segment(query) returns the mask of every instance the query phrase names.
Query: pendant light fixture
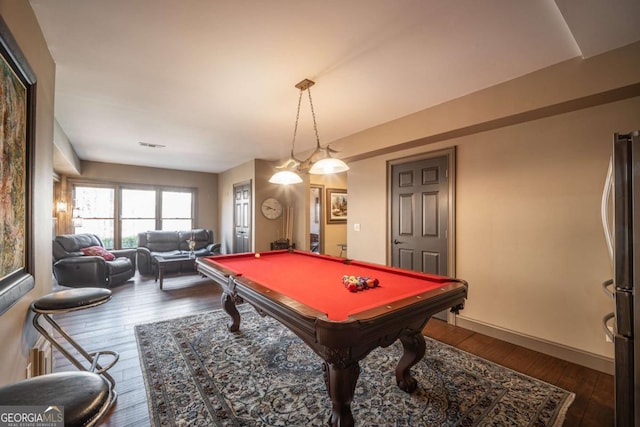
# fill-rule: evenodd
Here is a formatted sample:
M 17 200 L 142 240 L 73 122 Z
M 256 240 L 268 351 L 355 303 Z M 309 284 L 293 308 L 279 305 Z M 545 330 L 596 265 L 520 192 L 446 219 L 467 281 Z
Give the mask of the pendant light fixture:
M 268 181 L 277 184 L 293 184 L 302 182 L 300 175 L 305 173 L 316 174 L 330 174 L 344 172 L 350 168 L 342 160 L 331 157 L 331 154 L 337 152 L 329 147 L 329 145 L 322 147 L 320 144 L 316 120 L 310 89 L 316 83 L 308 79 L 305 79 L 294 86 L 299 89 L 299 96 L 296 119 L 293 136 L 292 145 L 290 156 L 282 165 L 275 167 L 280 170 L 274 174 Z M 316 147 L 312 153 L 304 160 L 297 159 L 294 154 L 295 148 L 295 141 L 297 133 L 302 95 L 305 90 L 307 91 L 311 110 L 316 140 Z

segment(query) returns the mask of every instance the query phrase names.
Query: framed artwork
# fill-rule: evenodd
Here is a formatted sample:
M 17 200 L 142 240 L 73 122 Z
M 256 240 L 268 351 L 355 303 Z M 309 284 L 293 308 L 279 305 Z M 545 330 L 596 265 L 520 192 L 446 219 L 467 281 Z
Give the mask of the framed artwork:
M 347 193 L 346 189 L 326 189 L 327 204 L 326 202 L 327 210 L 327 223 L 331 224 L 334 223 L 343 223 L 347 221 L 348 204 Z
M 0 132 L 0 315 L 4 312 L 34 286 L 32 271 L 32 243 L 31 188 L 33 164 L 32 160 L 35 128 L 35 97 L 36 81 L 35 76 L 4 21 L 0 18 L 0 119 L 3 123 Z

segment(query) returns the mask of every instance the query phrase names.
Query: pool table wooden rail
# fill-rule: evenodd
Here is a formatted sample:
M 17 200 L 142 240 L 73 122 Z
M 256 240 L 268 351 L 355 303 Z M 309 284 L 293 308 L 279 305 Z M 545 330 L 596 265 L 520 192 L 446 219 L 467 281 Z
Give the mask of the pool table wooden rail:
M 239 328 L 240 317 L 235 314 L 235 302 L 247 301 L 263 316 L 268 315 L 282 322 L 309 344 L 317 353 L 317 346 L 341 347 L 352 347 L 355 337 L 362 343 L 379 342 L 381 337 L 380 328 L 392 330 L 400 329 L 410 330 L 414 333 L 423 329 L 430 317 L 437 313 L 450 308 L 455 311 L 462 309 L 466 298 L 468 285 L 463 280 L 451 279 L 437 288 L 409 297 L 353 314 L 343 321 L 330 320 L 325 313 L 234 272 L 218 264 L 213 265 L 207 258 L 197 259 L 197 268 L 200 273 L 211 278 L 223 288 L 222 305 L 232 318 L 232 322 L 228 325 L 230 332 L 236 332 Z M 392 344 L 398 337 L 397 333 L 387 344 L 387 339 L 377 345 L 386 346 Z M 388 316 L 393 312 L 393 318 L 380 322 L 381 316 Z
M 417 387 L 417 381 L 411 375 L 410 370 L 424 355 L 426 347 L 422 332 L 428 321 L 434 314 L 451 308 L 455 312 L 462 308 L 467 295 L 468 285 L 463 280 L 438 277 L 439 286 L 428 291 L 355 313 L 340 321 L 328 319 L 327 314 L 269 288 L 206 258 L 201 258 L 196 261 L 198 272 L 215 280 L 222 288 L 222 305 L 231 318 L 227 328 L 234 333 L 239 330 L 241 320 L 236 306 L 237 302 L 246 302 L 253 306 L 262 316 L 269 315 L 283 324 L 299 337 L 317 354 L 323 359 L 323 371 L 328 393 L 332 401 L 332 412 L 328 423 L 333 426 L 352 426 L 354 422 L 350 407 L 360 370 L 358 363 L 377 347 L 387 347 L 397 340 L 402 343 L 403 353 L 396 368 L 396 380 L 399 387 L 406 392 L 413 392 Z

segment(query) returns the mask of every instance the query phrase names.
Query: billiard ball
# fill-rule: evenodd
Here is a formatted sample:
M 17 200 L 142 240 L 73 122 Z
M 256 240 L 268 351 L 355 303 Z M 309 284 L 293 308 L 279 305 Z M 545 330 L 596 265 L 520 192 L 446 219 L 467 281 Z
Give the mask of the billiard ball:
M 260 254 L 258 253 L 256 253 L 255 256 L 255 258 L 260 258 Z

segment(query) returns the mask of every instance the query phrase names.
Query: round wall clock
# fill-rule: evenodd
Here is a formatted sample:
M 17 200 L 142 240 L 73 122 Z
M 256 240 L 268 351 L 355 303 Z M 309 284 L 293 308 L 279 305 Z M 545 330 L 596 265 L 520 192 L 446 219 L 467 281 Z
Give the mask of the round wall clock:
M 283 209 L 282 205 L 278 199 L 272 197 L 268 197 L 262 202 L 261 209 L 262 214 L 268 219 L 274 220 L 278 218 L 282 215 Z

